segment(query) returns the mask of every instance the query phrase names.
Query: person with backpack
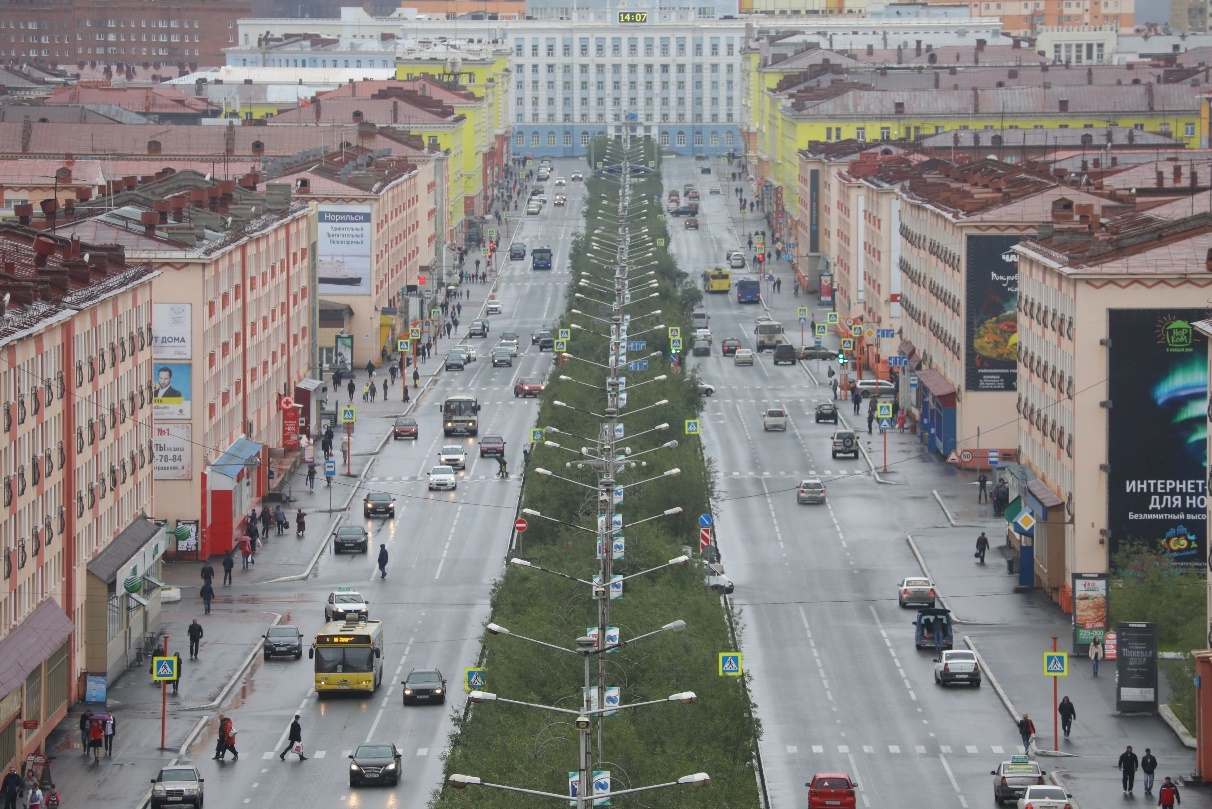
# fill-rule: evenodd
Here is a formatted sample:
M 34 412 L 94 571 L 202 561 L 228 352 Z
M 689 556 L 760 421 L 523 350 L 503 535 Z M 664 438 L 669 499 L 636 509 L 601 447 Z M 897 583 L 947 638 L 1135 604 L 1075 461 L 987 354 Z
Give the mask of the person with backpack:
M 1029 718 L 1028 714 L 1024 713 L 1018 724 L 1018 729 L 1023 743 L 1025 755 L 1030 753 L 1030 742 L 1036 731 L 1034 724 Z
M 1172 809 L 1176 805 L 1181 805 L 1181 797 L 1177 786 L 1172 781 L 1171 777 L 1166 776 L 1159 792 L 1158 806 L 1164 809 Z

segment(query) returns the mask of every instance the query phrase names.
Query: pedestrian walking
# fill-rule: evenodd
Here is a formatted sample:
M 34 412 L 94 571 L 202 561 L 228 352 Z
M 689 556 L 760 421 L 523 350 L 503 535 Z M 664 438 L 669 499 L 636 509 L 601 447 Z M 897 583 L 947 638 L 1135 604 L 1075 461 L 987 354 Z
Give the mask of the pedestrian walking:
M 368 383 L 369 395 L 370 401 L 373 402 L 377 399 L 377 385 L 373 382 Z
M 399 370 L 396 364 L 392 363 L 389 367 L 390 382 L 394 385 Z
M 231 551 L 228 551 L 225 555 L 222 564 L 224 572 L 223 581 L 223 585 L 231 585 L 232 581 L 232 574 L 234 567 L 234 559 Z
M 233 760 L 238 761 L 238 752 L 235 747 L 236 733 L 233 721 L 228 717 L 220 714 L 218 736 L 216 744 L 215 760 L 224 760 L 226 752 L 230 751 L 233 755 Z
M 869 435 L 872 434 L 872 430 L 875 417 L 875 411 L 869 408 L 867 415 L 867 426 Z
M 347 384 L 347 388 L 349 403 L 352 403 L 356 389 L 354 382 L 351 378 Z
M 1154 783 L 1154 777 L 1158 762 L 1155 756 L 1151 753 L 1151 749 L 1146 748 L 1144 754 L 1140 760 L 1140 768 L 1143 775 L 1143 779 L 1144 793 L 1151 796 Z
M 988 503 L 989 499 L 987 490 L 988 478 L 982 470 L 978 477 L 978 503 L 984 502 Z
M 300 715 L 296 714 L 289 728 L 287 746 L 280 754 L 280 760 L 284 761 L 285 755 L 289 752 L 293 752 L 299 755 L 301 761 L 306 761 L 307 759 L 303 752 L 302 740 L 302 733 L 300 719 Z
M 905 432 L 907 420 L 906 414 L 904 410 L 900 410 L 897 415 L 897 419 L 896 421 L 898 430 L 901 434 Z
M 414 388 L 419 386 L 419 379 L 420 377 L 419 372 L 415 367 L 412 375 Z
M 203 581 L 208 582 L 212 581 L 215 575 L 215 571 L 209 560 L 205 560 L 201 569 L 200 575 Z
M 851 399 L 853 406 L 853 415 L 860 415 L 861 403 L 862 399 L 860 391 L 855 386 L 851 391 Z
M 1118 759 L 1118 768 L 1122 774 L 1122 780 L 1123 794 L 1128 795 L 1133 794 L 1135 775 L 1139 765 L 1139 760 L 1130 744 Z
M 260 515 L 261 535 L 268 538 L 272 518 L 268 509 L 263 507 Z
M 830 384 L 832 391 L 833 400 L 837 401 L 838 388 L 839 384 L 837 378 L 830 378 Z
M 367 360 L 366 371 L 369 379 L 373 379 L 375 370 L 373 360 Z
M 274 517 L 276 525 L 277 535 L 283 535 L 288 528 L 288 520 L 285 512 L 280 505 L 275 508 Z
M 314 493 L 317 467 L 314 463 L 310 463 L 307 470 L 306 477 L 306 481 L 310 491 Z M 282 533 L 280 521 L 278 533 Z M 266 529 L 266 533 L 268 533 L 268 526 Z
M 364 384 L 362 394 L 362 402 L 368 402 L 370 393 L 371 386 L 369 382 Z
M 94 757 L 94 763 L 99 763 L 100 754 L 102 749 L 104 732 L 103 723 L 98 719 L 90 719 L 89 736 L 89 748 L 92 752 Z
M 241 540 L 240 545 L 242 570 L 248 570 L 252 553 L 252 544 L 250 538 L 246 536 Z
M 1092 662 L 1092 676 L 1098 678 L 1099 662 L 1103 655 L 1102 639 L 1097 637 L 1090 642 L 1088 649 L 1088 655 Z
M 197 619 L 193 619 L 187 630 L 187 634 L 189 642 L 189 655 L 191 659 L 197 659 L 200 645 L 200 641 L 204 635 L 203 627 L 199 623 Z M 209 607 L 206 612 L 209 613 Z
M 385 544 L 381 544 L 377 559 L 378 569 L 382 578 L 386 578 L 386 569 L 388 562 L 389 555 L 386 549 Z
M 383 394 L 385 401 L 387 400 L 388 390 L 388 380 L 384 379 L 382 383 Z
M 1062 698 L 1057 710 L 1060 717 L 1063 732 L 1066 739 L 1069 739 L 1072 724 L 1076 717 L 1076 710 L 1074 705 L 1068 696 Z M 1146 794 L 1150 791 L 1146 786 Z
M 1181 806 L 1181 798 L 1178 788 L 1172 781 L 1171 777 L 1167 776 L 1159 792 L 1158 806 L 1167 809 L 1172 809 L 1176 804 Z
M 116 734 L 116 719 L 111 712 L 105 718 L 103 724 L 103 744 L 107 757 L 112 757 L 113 740 Z
M 10 767 L 8 772 L 0 784 L 0 794 L 2 794 L 4 799 L 4 809 L 16 809 L 18 797 L 23 793 L 23 781 L 14 768 Z
M 988 538 L 983 530 L 976 540 L 976 550 L 975 557 L 979 560 L 979 564 L 985 565 L 985 557 L 990 545 Z
M 27 790 L 28 794 L 27 801 L 27 809 L 41 809 L 44 800 L 44 796 L 39 783 L 31 777 L 31 782 Z
M 1018 728 L 1023 744 L 1025 754 L 1030 754 L 1030 743 L 1036 732 L 1035 727 L 1028 714 L 1024 713 L 1018 724 Z
M 89 725 L 93 712 L 86 708 L 79 721 L 79 725 L 81 744 L 85 756 L 87 756 L 89 747 Z
M 182 673 L 182 659 L 178 651 L 174 656 L 176 661 L 175 666 L 174 675 L 171 681 L 173 693 L 175 696 L 177 694 Z

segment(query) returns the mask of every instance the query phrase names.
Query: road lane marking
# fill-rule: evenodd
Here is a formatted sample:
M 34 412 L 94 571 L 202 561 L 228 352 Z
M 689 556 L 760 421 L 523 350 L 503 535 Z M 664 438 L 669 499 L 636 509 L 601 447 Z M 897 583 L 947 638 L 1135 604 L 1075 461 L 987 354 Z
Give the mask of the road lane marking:
M 318 750 L 320 751 L 315 751 L 311 757 L 312 758 L 320 759 L 325 757 L 327 751 L 323 750 Z
M 429 748 L 418 748 L 416 755 L 419 756 L 428 756 Z
M 956 793 L 962 807 L 966 809 L 968 805 L 955 777 L 944 755 L 939 754 L 939 758 L 941 763 L 947 774 L 949 780 L 953 788 Z

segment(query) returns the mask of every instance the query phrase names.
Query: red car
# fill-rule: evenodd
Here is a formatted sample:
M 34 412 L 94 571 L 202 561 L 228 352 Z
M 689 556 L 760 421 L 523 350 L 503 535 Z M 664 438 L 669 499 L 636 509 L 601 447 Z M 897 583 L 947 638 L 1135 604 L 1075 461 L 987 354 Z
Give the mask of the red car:
M 513 389 L 515 397 L 522 397 L 531 396 L 536 397 L 545 390 L 545 383 L 537 378 L 521 378 L 515 384 Z
M 856 809 L 856 785 L 848 775 L 840 773 L 819 773 L 806 785 L 809 789 L 808 798 L 808 809 L 832 809 L 836 807 L 840 809 Z
M 393 429 L 393 440 L 404 438 L 418 439 L 418 425 L 415 419 L 408 417 L 397 417 L 394 422 Z
M 495 435 L 487 435 L 479 441 L 479 451 L 480 457 L 497 456 L 504 456 L 506 443 L 502 436 Z

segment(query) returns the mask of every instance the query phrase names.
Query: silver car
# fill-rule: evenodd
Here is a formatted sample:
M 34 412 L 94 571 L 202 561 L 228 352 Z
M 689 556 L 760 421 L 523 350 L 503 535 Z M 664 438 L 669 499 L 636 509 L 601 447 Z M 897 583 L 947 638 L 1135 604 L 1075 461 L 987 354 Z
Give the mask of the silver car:
M 821 504 L 826 502 L 826 488 L 820 478 L 809 478 L 801 481 L 797 488 L 797 504 Z
M 993 796 L 995 804 L 1000 805 L 1004 802 L 1022 797 L 1030 786 L 1045 785 L 1046 771 L 1042 770 L 1036 762 L 1029 760 L 1027 756 L 1016 756 L 1010 760 L 1002 761 L 998 767 L 990 773 L 993 777 Z
M 899 605 L 903 608 L 911 605 L 932 607 L 936 607 L 936 592 L 932 581 L 925 577 L 906 577 L 897 585 Z
M 764 411 L 763 422 L 763 427 L 764 431 L 777 430 L 786 432 L 788 420 L 787 413 L 783 408 L 772 408 Z
M 753 366 L 754 362 L 754 352 L 750 349 L 741 348 L 736 350 L 733 356 L 735 366 L 746 365 Z
M 978 661 L 974 652 L 966 650 L 948 650 L 942 652 L 940 657 L 934 659 L 934 682 L 942 687 L 953 683 L 970 684 L 979 688 L 981 684 L 981 674 Z
M 440 464 L 456 469 L 466 469 L 466 450 L 460 445 L 446 445 L 441 448 L 438 454 Z
M 324 613 L 326 621 L 340 621 L 347 620 L 352 617 L 367 620 L 369 616 L 369 605 L 366 599 L 359 593 L 346 588 L 342 588 L 330 593 L 325 604 Z

